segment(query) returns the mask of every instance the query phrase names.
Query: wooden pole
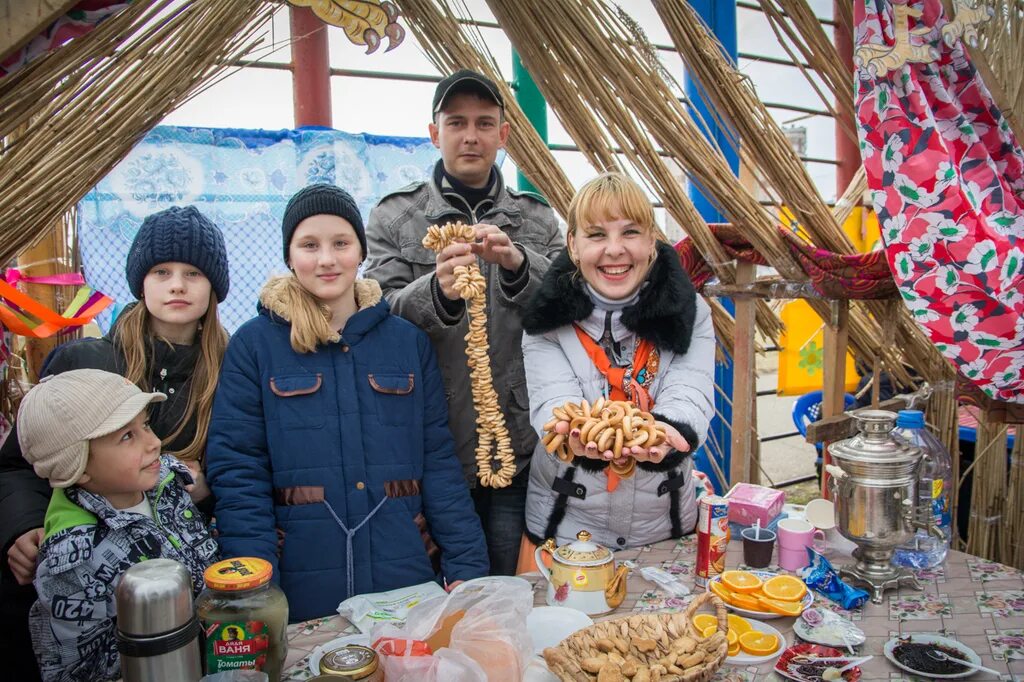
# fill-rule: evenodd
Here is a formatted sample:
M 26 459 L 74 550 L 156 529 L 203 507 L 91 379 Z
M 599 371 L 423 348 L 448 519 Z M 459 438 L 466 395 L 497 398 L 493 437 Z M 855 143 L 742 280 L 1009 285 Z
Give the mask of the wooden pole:
M 26 277 L 37 277 L 57 274 L 62 271 L 59 265 L 59 240 L 64 239 L 65 231 L 62 217 L 54 225 L 48 234 L 42 238 L 39 242 L 22 253 L 18 260 L 18 268 Z M 55 335 L 44 339 L 27 338 L 25 342 L 25 350 L 24 354 L 28 380 L 33 383 L 37 382 L 44 361 L 50 352 L 67 338 Z M 50 285 L 36 284 L 23 284 L 24 290 L 27 295 L 53 310 L 60 311 L 58 287 Z
M 294 123 L 296 128 L 311 126 L 332 127 L 330 56 L 329 51 L 327 25 L 307 7 L 289 6 L 292 39 L 292 60 Z
M 858 141 L 846 133 L 843 126 L 837 123 L 835 127 L 835 150 L 838 163 L 836 173 L 836 197 L 842 196 L 861 164 L 861 159 Z M 852 13 L 851 4 L 840 0 L 834 0 L 834 16 L 836 20 L 834 39 L 836 49 L 850 73 L 850 97 L 853 98 L 854 66 L 853 58 L 854 44 L 851 26 L 841 18 Z M 856 121 L 848 121 L 848 129 L 856 131 Z M 838 113 L 843 111 L 837 106 Z
M 735 298 L 735 336 L 734 340 L 732 397 L 733 401 L 731 440 L 730 484 L 741 482 L 755 482 L 759 480 L 756 456 L 757 449 L 756 416 L 755 317 L 757 300 L 752 297 Z M 753 284 L 756 274 L 756 264 L 737 260 L 736 271 L 736 285 Z
M 822 417 L 826 418 L 834 416 L 844 411 L 845 405 L 845 371 L 849 332 L 849 300 L 831 300 L 829 304 L 831 313 L 824 330 L 823 352 L 824 356 L 823 381 Z M 828 482 L 827 466 L 831 460 L 827 447 L 828 443 L 823 443 L 823 454 L 822 495 L 830 498 Z

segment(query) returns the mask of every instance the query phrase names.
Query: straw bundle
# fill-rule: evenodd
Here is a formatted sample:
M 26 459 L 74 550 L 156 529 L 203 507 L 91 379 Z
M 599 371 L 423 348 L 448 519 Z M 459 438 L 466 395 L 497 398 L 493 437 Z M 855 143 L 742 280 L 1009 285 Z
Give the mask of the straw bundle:
M 655 6 L 687 68 L 687 73 L 701 84 L 704 94 L 721 120 L 722 127 L 730 130 L 737 144 L 741 144 L 780 199 L 780 203 L 792 211 L 803 230 L 814 244 L 835 252 L 851 252 L 852 245 L 828 207 L 822 200 L 804 165 L 777 123 L 757 96 L 750 80 L 742 75 L 725 55 L 723 48 L 690 4 L 669 0 L 655 0 Z
M 1009 488 L 1007 492 L 1005 516 L 1008 522 L 1007 529 L 1008 543 L 1000 560 L 1019 569 L 1024 569 L 1024 430 L 1019 423 L 1016 427 L 1016 436 L 1010 458 Z
M 806 0 L 761 0 L 760 5 L 782 47 L 798 66 L 826 107 L 833 115 L 839 128 L 852 139 L 857 140 L 853 91 L 853 79 L 849 67 L 845 63 Z M 848 33 L 852 35 L 852 21 L 850 5 L 846 3 L 834 3 L 837 8 L 837 18 Z M 812 74 L 823 82 L 828 91 L 827 95 L 821 90 Z M 814 70 L 809 72 L 803 65 L 804 61 Z
M 1024 134 L 1024 80 L 1020 76 L 1020 65 L 1024 59 L 1024 3 L 1020 0 L 986 0 L 982 4 L 992 7 L 995 12 L 993 17 L 978 27 L 978 48 L 984 56 L 998 85 L 992 92 L 1000 91 L 1003 101 L 996 102 L 1010 121 L 1018 138 Z
M 535 9 L 505 0 L 490 0 L 490 4 L 554 109 L 565 122 L 567 110 L 576 116 L 588 106 L 625 150 L 634 149 L 631 160 L 643 172 L 652 170 L 637 153 L 654 147 L 647 141 L 651 136 L 687 170 L 690 178 L 712 198 L 779 272 L 789 280 L 806 280 L 778 236 L 775 218 L 746 191 L 731 172 L 718 150 L 710 146 L 697 126 L 671 92 L 663 77 L 651 72 L 642 56 L 645 51 L 633 48 L 644 39 L 622 21 L 621 17 L 596 0 L 575 3 L 562 0 L 554 10 L 566 20 L 557 24 L 543 22 Z M 850 342 L 856 356 L 871 359 L 881 347 L 885 361 L 900 382 L 911 381 L 903 368 L 898 348 L 891 344 L 883 348 L 884 329 L 861 311 L 850 318 Z M 720 252 L 716 241 L 708 247 L 699 233 L 692 236 L 706 258 Z M 831 316 L 827 302 L 810 300 L 811 307 L 826 321 Z M 918 332 L 901 326 L 901 340 Z M 925 347 L 934 350 L 919 333 Z
M 0 164 L 0 261 L 7 261 L 41 235 L 124 157 L 138 139 L 205 82 L 222 72 L 226 64 L 247 54 L 261 23 L 268 21 L 274 9 L 260 2 L 239 3 L 232 0 L 136 0 L 125 10 L 100 24 L 95 30 L 0 81 L 0 137 L 4 142 Z M 12 133 L 23 127 L 24 132 L 12 139 Z
M 545 6 L 508 0 L 489 0 L 489 5 L 560 120 L 592 163 L 609 163 L 609 139 L 688 233 L 723 283 L 734 282 L 730 260 L 698 214 L 662 158 L 660 149 L 671 156 L 708 197 L 718 202 L 734 224 L 740 225 L 763 254 L 785 275 L 801 279 L 802 273 L 784 246 L 777 241 L 773 218 L 744 190 L 718 150 L 711 145 L 655 67 L 635 47 L 644 44 L 612 9 L 594 0 L 558 0 Z M 765 306 L 759 306 L 758 323 L 773 338 L 780 326 Z M 551 16 L 561 17 L 559 22 L 550 21 Z
M 957 518 L 957 501 L 959 497 L 959 488 L 956 478 L 959 467 L 959 428 L 958 405 L 956 385 L 956 370 L 948 363 L 945 368 L 945 379 L 930 385 L 931 393 L 926 406 L 927 422 L 932 428 L 934 433 L 947 449 L 950 454 L 954 476 L 954 483 L 952 490 L 946 491 L 949 496 L 950 512 L 953 519 Z M 957 524 L 953 522 L 951 544 L 954 549 L 964 545 L 957 535 Z
M 976 433 L 975 458 L 971 467 L 973 471 L 972 497 L 967 546 L 967 552 L 976 556 L 998 561 L 1003 557 L 1005 548 L 1013 538 L 1009 536 L 1008 520 L 1006 513 L 1006 504 L 1008 477 L 1007 464 L 1007 433 L 1005 425 L 989 423 L 983 412 L 979 419 Z
M 864 205 L 864 195 L 867 190 L 866 172 L 863 165 L 859 165 L 857 170 L 842 195 L 836 202 L 833 208 L 833 215 L 837 224 L 842 225 L 847 221 L 855 208 Z
M 505 114 L 510 123 L 512 132 L 508 140 L 507 149 L 517 166 L 537 188 L 542 188 L 546 197 L 558 213 L 565 217 L 574 192 L 574 188 L 517 102 L 515 95 L 502 76 L 493 57 L 489 53 L 481 37 L 474 35 L 472 28 L 460 26 L 459 19 L 447 4 L 439 4 L 431 0 L 401 0 L 399 4 L 403 15 L 431 63 L 444 74 L 463 68 L 469 68 L 487 76 L 497 84 L 502 93 L 505 104 Z

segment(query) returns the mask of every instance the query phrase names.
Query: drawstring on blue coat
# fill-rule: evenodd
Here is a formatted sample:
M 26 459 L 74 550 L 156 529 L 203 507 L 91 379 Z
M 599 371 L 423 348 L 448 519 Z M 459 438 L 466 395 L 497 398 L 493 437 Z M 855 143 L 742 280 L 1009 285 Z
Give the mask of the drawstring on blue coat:
M 389 498 L 385 496 L 364 519 L 364 520 L 352 529 L 348 529 L 329 503 L 326 499 L 323 502 L 329 512 L 346 536 L 346 600 L 354 595 L 354 573 L 353 544 L 353 537 L 365 524 L 369 522 Z

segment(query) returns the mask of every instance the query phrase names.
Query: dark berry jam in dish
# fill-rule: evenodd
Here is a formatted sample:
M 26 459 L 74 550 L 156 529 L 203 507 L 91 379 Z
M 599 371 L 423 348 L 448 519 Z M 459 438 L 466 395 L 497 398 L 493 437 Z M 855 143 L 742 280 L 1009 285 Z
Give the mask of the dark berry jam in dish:
M 964 660 L 966 657 L 962 651 L 941 644 L 907 641 L 899 644 L 893 648 L 893 657 L 903 665 L 921 673 L 935 675 L 956 675 L 972 670 L 969 666 L 947 660 L 940 660 L 929 652 L 941 651 L 952 658 Z

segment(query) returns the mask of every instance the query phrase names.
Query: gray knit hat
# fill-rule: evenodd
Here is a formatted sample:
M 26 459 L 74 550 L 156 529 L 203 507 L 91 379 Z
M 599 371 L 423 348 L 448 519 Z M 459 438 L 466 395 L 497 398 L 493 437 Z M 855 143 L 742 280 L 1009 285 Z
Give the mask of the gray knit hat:
M 130 422 L 151 403 L 165 401 L 166 395 L 158 392 L 146 393 L 120 375 L 96 369 L 80 369 L 46 377 L 26 394 L 21 403 L 17 419 L 18 440 L 24 457 L 33 467 L 38 476 L 48 479 L 53 488 L 66 488 L 79 480 L 88 462 L 89 441 L 113 433 Z
M 223 302 L 229 292 L 229 272 L 228 259 L 223 235 L 218 227 L 193 206 L 174 207 L 152 214 L 145 218 L 131 246 L 126 263 L 126 275 L 131 292 L 138 299 L 142 299 L 144 278 L 155 265 L 168 262 L 187 263 L 199 269 L 209 280 L 219 302 Z
M 364 260 L 367 253 L 367 248 L 364 224 L 356 202 L 348 192 L 334 185 L 321 183 L 307 186 L 292 196 L 285 208 L 282 226 L 284 259 L 287 264 L 289 257 L 289 246 L 293 235 L 299 223 L 309 217 L 322 214 L 339 216 L 351 224 L 360 243 Z

